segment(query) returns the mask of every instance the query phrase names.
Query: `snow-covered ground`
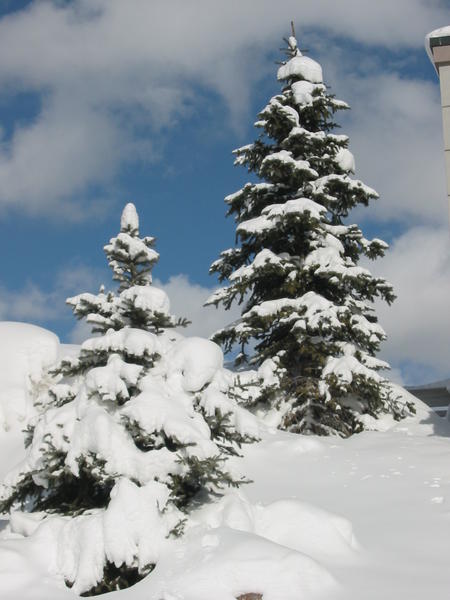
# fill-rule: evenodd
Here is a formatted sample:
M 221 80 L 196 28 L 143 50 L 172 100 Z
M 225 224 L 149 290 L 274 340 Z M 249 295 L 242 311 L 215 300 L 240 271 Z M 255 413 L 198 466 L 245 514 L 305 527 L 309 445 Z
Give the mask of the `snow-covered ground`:
M 261 442 L 246 446 L 241 459 L 234 459 L 234 466 L 254 481 L 229 493 L 215 504 L 199 510 L 185 536 L 179 540 L 167 541 L 155 570 L 133 588 L 107 595 L 120 600 L 231 600 L 246 592 L 262 592 L 264 600 L 305 600 L 324 597 L 328 600 L 401 600 L 448 600 L 450 587 L 448 560 L 450 552 L 450 427 L 447 421 L 435 416 L 422 403 L 417 402 L 417 415 L 394 425 L 385 422 L 384 431 L 365 432 L 349 439 L 306 437 L 267 429 Z M 76 597 L 55 574 L 55 545 L 49 529 L 37 535 L 0 540 L 0 600 L 63 600 Z M 22 457 L 19 424 L 0 431 L 0 476 Z M 9 397 L 4 367 L 0 374 L 0 385 L 5 398 Z M 28 384 L 25 377 L 21 400 L 26 406 L 29 399 Z M 15 355 L 25 365 L 28 351 L 24 349 Z M 39 353 L 34 345 L 35 368 L 39 361 Z M 42 332 L 42 342 L 53 338 Z

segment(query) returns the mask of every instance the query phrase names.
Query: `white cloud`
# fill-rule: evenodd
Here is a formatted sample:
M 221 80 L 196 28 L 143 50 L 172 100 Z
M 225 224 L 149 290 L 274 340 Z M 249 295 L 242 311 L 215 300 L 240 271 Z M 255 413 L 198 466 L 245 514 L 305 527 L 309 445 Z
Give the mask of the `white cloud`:
M 384 277 L 393 284 L 397 299 L 391 307 L 380 303 L 376 305 L 380 321 L 388 336 L 382 350 L 382 355 L 401 371 L 407 383 L 427 383 L 424 379 L 433 380 L 448 378 L 450 374 L 450 236 L 447 228 L 419 227 L 410 230 L 398 238 L 387 253 L 384 259 L 369 264 L 372 273 Z
M 31 281 L 20 290 L 13 291 L 0 287 L 0 320 L 14 320 L 34 323 L 52 327 L 52 322 L 68 317 L 70 313 L 65 304 L 66 297 L 86 291 L 96 292 L 103 279 L 107 280 L 102 271 L 89 268 L 85 266 L 64 269 L 56 274 L 52 288 L 46 291 Z M 192 323 L 181 331 L 184 335 L 193 336 L 210 337 L 214 332 L 238 318 L 241 309 L 237 306 L 228 311 L 203 306 L 208 297 L 213 293 L 214 288 L 200 285 L 190 281 L 187 275 L 180 274 L 172 277 L 165 283 L 156 279 L 153 284 L 164 289 L 170 298 L 171 311 L 175 316 L 187 318 Z M 67 336 L 69 343 L 79 343 L 91 336 L 91 327 L 83 321 L 73 321 L 73 326 Z
M 26 321 L 30 322 L 37 321 L 41 321 L 56 317 L 62 313 L 58 306 L 54 306 L 54 298 L 52 293 L 47 293 L 43 291 L 35 285 L 30 283 L 25 286 L 21 291 L 12 291 L 4 288 L 0 288 L 0 320 Z
M 155 285 L 165 290 L 169 297 L 171 302 L 171 309 L 172 313 L 179 317 L 186 317 L 191 321 L 191 325 L 184 329 L 183 334 L 193 336 L 210 337 L 214 332 L 235 320 L 240 316 L 240 306 L 233 306 L 228 312 L 222 308 L 209 307 L 204 307 L 204 303 L 212 294 L 214 289 L 190 282 L 186 275 L 180 274 L 170 278 L 167 283 L 164 284 L 159 281 L 155 280 Z
M 427 82 L 404 79 L 397 75 L 389 74 L 373 74 L 363 79 L 351 76 L 337 82 L 334 87 L 348 92 L 347 97 L 353 107 L 344 131 L 350 135 L 350 146 L 356 157 L 357 175 L 379 192 L 381 198 L 372 204 L 369 210 L 363 209 L 354 216 L 385 221 L 393 220 L 399 221 L 439 223 L 447 219 L 447 208 L 442 128 L 438 86 Z
M 32 281 L 27 282 L 21 289 L 11 290 L 0 286 L 0 320 L 14 320 L 41 324 L 47 322 L 51 322 L 65 317 L 69 314 L 65 304 L 66 297 L 91 289 L 97 289 L 101 280 L 102 271 L 80 265 L 69 267 L 55 274 L 54 283 L 51 289 L 45 290 Z
M 1 201 L 7 205 L 13 204 L 25 209 L 32 214 L 40 213 L 43 203 L 49 212 L 64 210 L 64 217 L 67 218 L 69 207 L 65 201 L 70 195 L 81 191 L 88 181 L 92 185 L 105 182 L 119 163 L 120 134 L 113 122 L 88 107 L 79 106 L 72 99 L 65 97 L 54 99 L 34 123 L 17 129 L 5 151 L 0 153 L 0 179 Z
M 102 185 L 116 174 L 125 161 L 140 159 L 152 160 L 155 155 L 149 139 L 140 138 L 137 126 L 145 122 L 156 131 L 163 125 L 169 125 L 187 110 L 187 104 L 193 103 L 192 86 L 200 84 L 214 90 L 224 98 L 234 122 L 247 110 L 250 91 L 266 72 L 265 53 L 273 49 L 293 17 L 305 31 L 318 27 L 325 32 L 348 37 L 362 43 L 377 43 L 391 48 L 421 46 L 425 32 L 445 22 L 445 12 L 438 2 L 415 0 L 380 0 L 376 2 L 356 0 L 305 0 L 257 1 L 212 3 L 208 0 L 172 1 L 126 0 L 75 0 L 69 3 L 34 2 L 26 9 L 0 19 L 0 93 L 23 90 L 42 94 L 43 109 L 33 123 L 18 126 L 11 139 L 0 145 L 0 205 L 18 207 L 31 213 L 60 211 L 80 202 L 73 195 L 79 196 L 93 185 Z M 74 209 L 72 217 L 80 216 Z

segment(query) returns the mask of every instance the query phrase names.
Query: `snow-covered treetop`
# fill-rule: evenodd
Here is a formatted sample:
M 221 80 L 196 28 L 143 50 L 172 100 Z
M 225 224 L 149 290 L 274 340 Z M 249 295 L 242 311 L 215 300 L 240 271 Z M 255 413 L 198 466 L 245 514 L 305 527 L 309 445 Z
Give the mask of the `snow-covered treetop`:
M 153 249 L 154 237 L 139 237 L 139 218 L 134 204 L 128 203 L 122 212 L 120 233 L 109 242 L 104 248 L 110 266 L 114 273 L 114 279 L 120 282 L 119 291 L 123 290 L 134 285 L 147 285 L 151 283 L 151 269 L 159 258 L 159 254 Z
M 128 203 L 124 208 L 121 217 L 121 223 L 120 221 L 121 228 L 121 232 L 132 233 L 134 232 L 138 233 L 139 229 L 139 219 L 135 205 L 132 203 Z
M 288 40 L 289 51 L 291 55 L 291 59 L 281 66 L 278 71 L 277 77 L 279 81 L 284 81 L 296 78 L 308 81 L 312 83 L 322 83 L 323 81 L 322 69 L 319 63 L 308 57 L 303 55 L 299 49 L 296 38 L 294 36 L 290 36 Z
M 106 292 L 103 285 L 98 294 L 83 293 L 66 300 L 72 307 L 77 318 L 84 318 L 92 325 L 94 333 L 106 333 L 110 328 L 117 330 L 126 327 L 136 327 L 155 332 L 171 327 L 187 325 L 186 319 L 177 319 L 170 315 L 170 302 L 164 291 L 151 286 L 152 280 L 151 272 L 160 255 L 153 248 L 155 238 L 148 236 L 141 237 L 139 231 L 139 218 L 134 204 L 128 203 L 123 210 L 120 223 L 120 232 L 114 237 L 104 247 L 109 265 L 113 272 L 113 279 L 119 282 L 118 294 L 112 291 Z

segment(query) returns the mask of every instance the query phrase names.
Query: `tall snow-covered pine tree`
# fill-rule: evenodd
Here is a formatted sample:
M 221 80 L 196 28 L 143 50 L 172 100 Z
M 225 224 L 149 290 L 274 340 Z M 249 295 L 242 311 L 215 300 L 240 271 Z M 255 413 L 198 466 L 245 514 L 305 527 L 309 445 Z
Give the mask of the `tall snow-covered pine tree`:
M 375 356 L 385 336 L 374 312 L 373 301 L 379 297 L 390 303 L 395 299 L 391 285 L 358 264 L 362 256 L 374 259 L 383 255 L 388 245 L 379 239 L 367 240 L 358 226 L 349 222 L 348 215 L 354 207 L 367 204 L 378 196 L 375 191 L 351 176 L 354 171 L 354 157 L 348 149 L 348 136 L 334 133 L 334 114 L 349 107 L 329 93 L 323 82 L 321 65 L 300 52 L 295 36 L 291 36 L 287 41 L 287 58 L 278 69 L 278 79 L 283 85 L 282 92 L 274 96 L 261 112 L 255 125 L 261 132 L 255 142 L 235 150 L 235 164 L 244 166 L 258 178 L 225 199 L 236 222 L 236 247 L 224 251 L 210 269 L 226 284 L 208 300 L 208 304 L 222 304 L 228 309 L 234 301 L 243 303 L 242 318 L 215 334 L 214 339 L 229 351 L 237 345 L 241 348 L 236 363 L 262 366 L 271 375 L 262 381 L 254 403 L 280 409 L 280 427 L 294 432 L 348 436 L 363 429 L 364 413 L 374 417 L 386 411 L 401 419 L 406 409 L 393 398 L 388 382 L 378 371 L 389 366 Z

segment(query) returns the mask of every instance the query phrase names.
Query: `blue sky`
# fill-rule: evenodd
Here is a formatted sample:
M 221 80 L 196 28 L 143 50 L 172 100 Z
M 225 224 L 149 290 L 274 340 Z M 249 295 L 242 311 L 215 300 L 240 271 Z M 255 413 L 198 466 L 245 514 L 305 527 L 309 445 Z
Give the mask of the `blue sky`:
M 450 376 L 450 262 L 438 80 L 422 46 L 426 32 L 450 23 L 450 9 L 446 2 L 411 0 L 369 2 L 365 0 L 279 1 L 215 2 L 203 0 L 92 0 L 15 2 L 0 0 L 0 251 L 3 258 L 0 282 L 0 319 L 32 322 L 53 329 L 65 341 L 77 341 L 87 334 L 64 306 L 64 297 L 110 283 L 102 247 L 117 231 L 122 205 L 133 200 L 140 214 L 142 233 L 156 236 L 161 259 L 153 274 L 170 293 L 174 310 L 193 319 L 192 333 L 207 335 L 235 316 L 200 307 L 214 284 L 207 270 L 220 251 L 234 243 L 234 224 L 226 218 L 223 197 L 239 188 L 248 178 L 244 170 L 233 167 L 231 149 L 253 140 L 255 115 L 279 89 L 275 66 L 282 36 L 289 33 L 289 20 L 295 19 L 300 44 L 323 66 L 326 81 L 337 96 L 348 101 L 353 109 L 341 118 L 342 132 L 349 134 L 359 178 L 377 189 L 381 197 L 377 204 L 354 215 L 368 236 L 384 237 L 393 246 L 387 257 L 371 268 L 391 281 L 400 297 L 391 309 L 379 307 L 380 319 L 389 336 L 382 353 L 393 364 L 395 377 L 411 384 Z

